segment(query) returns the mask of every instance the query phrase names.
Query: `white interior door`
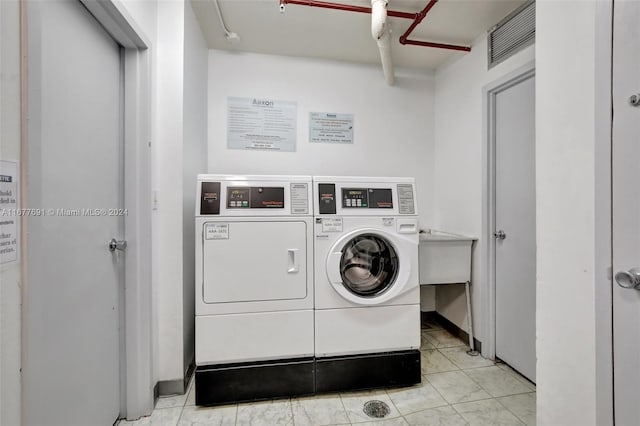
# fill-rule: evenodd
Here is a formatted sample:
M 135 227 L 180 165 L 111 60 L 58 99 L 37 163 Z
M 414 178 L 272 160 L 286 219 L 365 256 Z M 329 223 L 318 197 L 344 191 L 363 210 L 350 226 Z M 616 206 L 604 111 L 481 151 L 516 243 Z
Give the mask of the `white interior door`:
M 28 217 L 27 285 L 24 294 L 23 329 L 24 425 L 111 425 L 118 418 L 120 410 L 120 303 L 124 256 L 119 250 L 110 251 L 107 243 L 112 238 L 123 239 L 123 229 L 123 173 L 121 83 L 121 60 L 119 47 L 77 0 L 27 2 L 28 38 L 28 154 L 27 207 L 43 210 L 42 214 Z
M 640 267 L 640 198 L 638 194 L 638 178 L 640 174 L 640 105 L 633 106 L 629 98 L 635 94 L 640 96 L 640 8 L 639 2 L 624 1 L 615 3 L 614 14 L 613 75 L 613 189 L 613 270 L 618 283 L 632 288 L 626 288 L 613 284 L 614 379 L 614 405 L 616 426 L 637 425 L 640 420 L 640 406 L 637 395 L 640 390 L 640 290 L 634 288 L 636 277 L 632 269 Z
M 495 94 L 494 112 L 495 134 L 495 262 L 496 355 L 535 383 L 536 366 L 535 343 L 536 258 L 535 175 L 535 84 L 532 76 Z

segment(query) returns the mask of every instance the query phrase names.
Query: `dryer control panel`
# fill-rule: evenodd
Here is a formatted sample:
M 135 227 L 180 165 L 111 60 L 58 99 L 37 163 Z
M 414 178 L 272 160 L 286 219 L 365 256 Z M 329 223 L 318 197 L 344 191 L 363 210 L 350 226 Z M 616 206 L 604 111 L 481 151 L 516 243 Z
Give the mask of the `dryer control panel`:
M 284 208 L 285 201 L 284 198 L 284 187 L 227 187 L 227 208 L 242 208 L 246 209 L 257 208 Z
M 294 176 L 238 176 L 216 175 L 200 175 L 198 183 L 198 193 L 196 209 L 196 215 L 243 216 L 270 216 L 311 215 L 312 193 L 310 178 Z

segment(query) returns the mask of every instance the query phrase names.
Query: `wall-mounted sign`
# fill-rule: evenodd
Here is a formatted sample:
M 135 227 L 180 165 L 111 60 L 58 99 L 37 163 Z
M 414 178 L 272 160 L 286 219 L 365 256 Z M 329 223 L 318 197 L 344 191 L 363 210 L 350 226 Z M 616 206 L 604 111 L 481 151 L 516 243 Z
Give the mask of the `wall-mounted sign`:
M 17 203 L 17 162 L 0 161 L 0 264 L 16 261 L 18 254 L 18 248 L 17 221 L 20 215 Z
M 296 149 L 297 121 L 297 103 L 292 101 L 279 101 L 270 99 L 227 97 L 227 145 L 229 149 L 269 150 L 294 152 Z
M 353 127 L 354 119 L 353 114 L 345 114 L 329 113 L 311 112 L 309 122 L 309 141 L 316 143 L 328 143 L 353 144 Z

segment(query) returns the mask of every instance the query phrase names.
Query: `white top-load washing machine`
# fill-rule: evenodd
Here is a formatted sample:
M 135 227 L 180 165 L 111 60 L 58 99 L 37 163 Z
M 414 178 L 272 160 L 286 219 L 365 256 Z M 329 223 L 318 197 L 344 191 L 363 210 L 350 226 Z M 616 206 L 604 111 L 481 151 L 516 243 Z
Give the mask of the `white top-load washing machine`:
M 418 267 L 419 236 L 415 182 L 413 178 L 349 177 L 313 177 L 315 228 L 315 328 L 316 388 L 317 392 L 409 385 L 420 382 L 420 305 Z
M 196 405 L 206 405 L 314 393 L 313 239 L 312 184 L 310 176 L 260 176 L 198 175 L 195 225 L 196 239 L 196 302 L 195 309 Z

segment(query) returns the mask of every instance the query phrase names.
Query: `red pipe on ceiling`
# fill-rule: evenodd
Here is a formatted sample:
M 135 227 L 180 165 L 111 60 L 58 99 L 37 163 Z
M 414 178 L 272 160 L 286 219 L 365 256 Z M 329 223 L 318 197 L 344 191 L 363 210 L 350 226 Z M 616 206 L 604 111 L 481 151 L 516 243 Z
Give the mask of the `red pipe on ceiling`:
M 314 7 L 324 8 L 338 10 L 371 14 L 371 7 L 366 7 L 351 5 L 315 0 L 280 0 L 281 5 L 291 4 Z M 413 13 L 394 11 L 389 10 L 386 15 L 390 16 L 408 19 L 415 19 L 417 14 Z
M 430 0 L 423 10 L 417 13 L 412 13 L 390 10 L 386 11 L 388 16 L 414 20 L 407 30 L 401 35 L 399 40 L 402 45 L 412 45 L 468 52 L 471 51 L 471 47 L 456 45 L 430 42 L 408 39 L 408 37 L 413 31 L 424 19 L 428 13 L 438 0 Z M 344 4 L 317 0 L 280 0 L 280 6 L 290 4 L 338 10 L 371 14 L 371 8 L 367 7 Z

